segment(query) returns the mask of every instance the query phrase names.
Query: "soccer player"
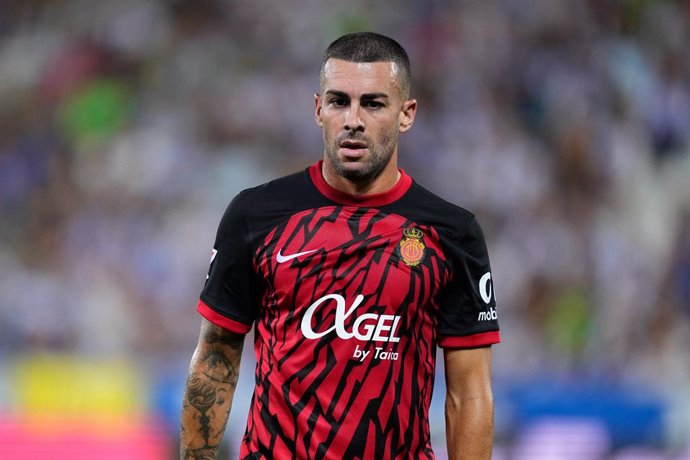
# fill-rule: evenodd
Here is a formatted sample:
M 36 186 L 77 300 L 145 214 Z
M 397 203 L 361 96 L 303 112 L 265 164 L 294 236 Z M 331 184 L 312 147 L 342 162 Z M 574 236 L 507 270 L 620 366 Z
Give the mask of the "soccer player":
M 451 459 L 490 459 L 493 435 L 493 402 L 490 367 L 491 345 L 500 341 L 489 259 L 481 229 L 472 213 L 445 201 L 423 188 L 398 166 L 398 135 L 413 127 L 418 102 L 410 97 L 410 69 L 407 53 L 395 40 L 369 32 L 346 35 L 331 43 L 321 60 L 320 93 L 315 95 L 315 120 L 323 130 L 324 158 L 302 171 L 242 192 L 232 200 L 219 225 L 209 272 L 197 309 L 203 317 L 198 345 L 192 358 L 183 403 L 181 435 L 181 459 L 215 458 L 227 421 L 237 381 L 244 335 L 255 327 L 256 381 L 240 455 L 244 459 L 433 459 L 428 416 L 433 387 L 437 344 L 443 349 L 445 366 L 447 447 Z

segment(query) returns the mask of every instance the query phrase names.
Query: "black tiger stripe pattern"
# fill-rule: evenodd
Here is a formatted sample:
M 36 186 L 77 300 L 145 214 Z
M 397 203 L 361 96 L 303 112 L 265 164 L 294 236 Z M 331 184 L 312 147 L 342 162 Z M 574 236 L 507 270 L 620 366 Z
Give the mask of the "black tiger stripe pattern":
M 270 232 L 255 255 L 255 267 L 265 285 L 255 343 L 258 359 L 257 386 L 245 441 L 247 450 L 264 458 L 402 458 L 432 458 L 426 417 L 432 394 L 435 353 L 436 309 L 433 294 L 450 276 L 434 229 L 420 226 L 400 216 L 374 209 L 332 206 L 308 210 L 298 214 Z M 404 263 L 396 250 L 405 228 L 416 227 L 423 232 L 426 254 L 421 264 L 411 267 Z M 308 253 L 280 264 L 279 255 Z

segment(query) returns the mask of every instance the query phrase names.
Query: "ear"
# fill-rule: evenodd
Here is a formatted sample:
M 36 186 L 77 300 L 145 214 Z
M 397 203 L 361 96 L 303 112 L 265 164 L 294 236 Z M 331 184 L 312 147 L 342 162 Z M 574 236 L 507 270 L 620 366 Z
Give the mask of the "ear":
M 404 102 L 400 113 L 399 120 L 399 132 L 402 133 L 408 131 L 412 126 L 414 122 L 415 117 L 417 108 L 417 103 L 416 99 L 409 99 Z
M 314 94 L 315 104 L 315 118 L 317 125 L 321 127 L 323 126 L 323 122 L 321 114 L 322 106 L 322 100 L 321 96 L 317 93 Z

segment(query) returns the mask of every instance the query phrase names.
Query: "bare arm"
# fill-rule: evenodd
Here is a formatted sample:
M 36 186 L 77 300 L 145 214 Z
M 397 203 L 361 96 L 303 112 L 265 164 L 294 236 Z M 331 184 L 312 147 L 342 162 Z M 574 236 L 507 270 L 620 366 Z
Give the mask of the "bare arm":
M 230 332 L 203 319 L 198 344 L 191 361 L 184 394 L 181 422 L 180 460 L 215 459 L 225 430 L 239 374 L 239 368 L 243 346 L 244 336 Z
M 472 349 L 449 349 L 444 351 L 444 356 L 447 392 L 445 407 L 448 456 L 449 460 L 490 460 L 493 443 L 493 394 L 491 386 L 491 347 Z

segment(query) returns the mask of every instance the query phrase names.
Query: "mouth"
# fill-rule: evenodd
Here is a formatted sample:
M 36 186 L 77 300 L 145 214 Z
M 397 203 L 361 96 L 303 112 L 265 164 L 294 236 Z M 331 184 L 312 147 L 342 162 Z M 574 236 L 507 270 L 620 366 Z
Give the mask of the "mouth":
M 363 156 L 366 152 L 367 146 L 366 142 L 362 141 L 352 140 L 344 140 L 339 144 L 340 150 L 346 157 L 355 158 L 359 158 Z

